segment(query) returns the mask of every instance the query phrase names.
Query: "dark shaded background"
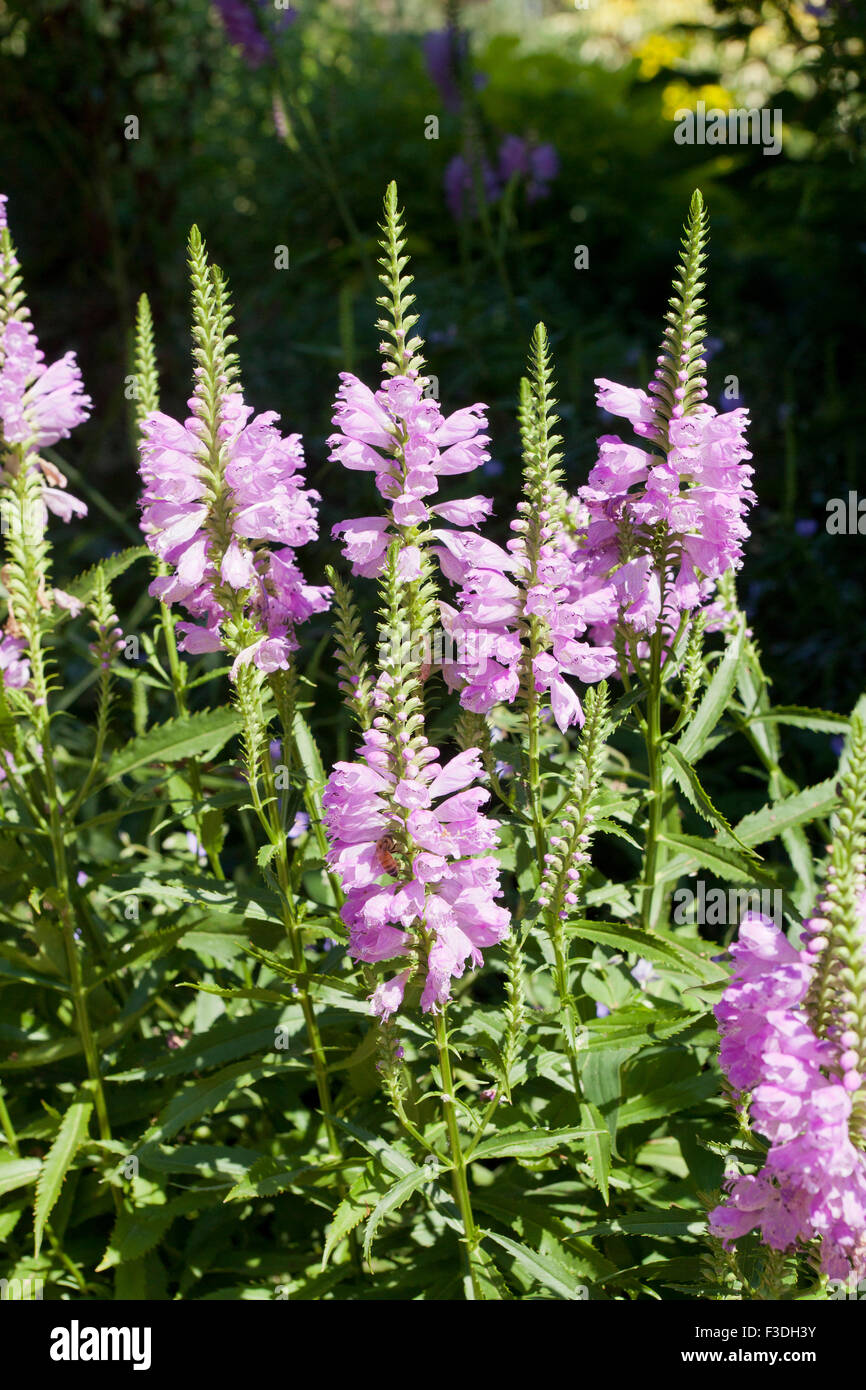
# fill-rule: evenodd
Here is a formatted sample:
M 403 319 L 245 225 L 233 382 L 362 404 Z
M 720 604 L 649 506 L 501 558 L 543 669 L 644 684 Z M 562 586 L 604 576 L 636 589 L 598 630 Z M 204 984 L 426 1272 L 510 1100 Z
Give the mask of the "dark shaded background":
M 707 299 L 712 340 L 711 399 L 734 373 L 751 413 L 759 508 L 741 586 L 781 702 L 849 709 L 864 684 L 863 564 L 866 536 L 830 536 L 825 532 L 826 500 L 866 486 L 863 474 L 864 134 L 862 83 L 863 6 L 805 6 L 820 17 L 820 44 L 803 45 L 801 6 L 720 4 L 712 35 L 717 46 L 771 20 L 798 50 L 810 82 L 772 96 L 790 130 L 810 133 L 810 147 L 792 139 L 774 159 L 755 147 L 677 146 L 659 95 L 671 79 L 713 84 L 718 75 L 661 66 L 653 76 L 627 57 L 616 70 L 581 61 L 569 41 L 528 52 L 478 4 L 460 7 L 461 24 L 485 23 L 471 51 L 488 82 L 460 112 L 447 112 L 424 66 L 421 25 L 402 6 L 298 2 L 299 16 L 280 39 L 279 58 L 253 69 L 230 43 L 206 0 L 0 0 L 0 175 L 42 345 L 49 357 L 74 346 L 98 409 L 60 452 L 83 477 L 92 517 L 57 543 L 60 578 L 134 538 L 137 483 L 125 386 L 136 297 L 148 292 L 156 318 L 164 408 L 180 412 L 189 387 L 185 238 L 195 220 L 233 283 L 245 391 L 256 408 L 279 410 L 285 429 L 304 433 L 311 481 L 325 494 L 323 537 L 336 519 L 372 510 L 367 475 L 334 473 L 324 445 L 338 370 L 351 368 L 373 384 L 378 380 L 372 262 L 383 190 L 396 177 L 408 220 L 422 330 L 446 411 L 479 399 L 490 403 L 496 465 L 476 489 L 494 494 L 501 525 L 508 523 L 519 482 L 514 406 L 531 327 L 542 316 L 554 342 L 570 481 L 585 479 L 601 422 L 593 400 L 593 376 L 645 384 L 656 351 L 680 228 L 693 187 L 702 188 L 713 222 Z M 498 262 L 476 221 L 457 226 L 443 199 L 442 174 L 466 135 L 467 118 L 491 146 L 503 132 L 554 143 L 562 166 L 547 198 L 530 204 L 518 191 Z M 270 98 L 278 76 L 296 104 L 297 148 L 292 152 L 274 133 Z M 142 595 L 139 570 L 117 588 L 120 615 Z M 311 578 L 337 551 L 326 538 L 305 562 Z M 571 8 L 548 2 L 531 8 L 543 27 Z M 274 269 L 274 247 L 289 246 L 290 270 Z M 423 138 L 428 114 L 440 116 L 440 139 Z M 589 247 L 589 269 L 574 270 L 577 244 Z M 123 138 L 129 115 L 139 118 L 139 139 Z M 426 27 L 442 27 L 443 12 L 430 4 Z

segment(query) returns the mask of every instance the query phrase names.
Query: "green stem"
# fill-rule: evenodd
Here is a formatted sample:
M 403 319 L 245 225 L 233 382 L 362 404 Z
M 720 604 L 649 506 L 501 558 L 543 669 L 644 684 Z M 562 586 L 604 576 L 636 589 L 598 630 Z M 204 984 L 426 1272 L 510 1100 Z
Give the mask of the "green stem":
M 49 1223 L 45 1228 L 47 1237 L 53 1252 L 74 1279 L 80 1292 L 86 1295 L 89 1291 L 87 1281 L 79 1268 L 63 1249 L 61 1244 L 53 1232 Z
M 71 821 L 86 799 L 102 765 L 104 748 L 107 735 L 110 708 L 109 691 L 111 675 L 107 668 L 100 672 L 100 687 L 98 701 L 98 711 L 95 744 L 89 768 L 82 784 L 72 800 L 66 808 L 66 818 Z
M 258 738 L 255 714 L 251 707 L 249 692 L 239 686 L 238 693 L 246 730 L 246 742 L 250 757 L 248 783 L 254 808 L 270 843 L 275 846 L 275 858 L 283 921 L 294 967 L 301 977 L 306 972 L 303 945 L 297 921 L 291 878 L 287 836 L 281 822 L 271 762 L 266 750 L 261 762 L 266 796 L 262 802 L 256 779 Z M 297 985 L 329 1152 L 337 1160 L 342 1159 L 342 1151 L 334 1120 L 335 1111 L 331 1094 L 324 1048 L 311 997 L 303 978 L 299 978 Z M 353 1231 L 349 1237 L 350 1257 L 359 1273 L 361 1266 L 356 1236 Z M 347 1193 L 341 1180 L 338 1185 L 341 1197 Z
M 0 1126 L 3 1130 L 13 1156 L 17 1158 L 20 1152 L 16 1133 L 5 1100 L 5 1091 L 0 1083 Z
M 535 655 L 534 642 L 528 663 L 527 694 L 528 755 L 529 767 L 528 784 L 527 788 L 533 827 L 539 876 L 543 867 L 543 858 L 545 851 L 545 841 L 540 781 L 540 701 L 534 687 L 532 659 Z
M 37 489 L 22 449 L 13 485 L 21 529 L 13 540 L 12 555 L 17 567 L 16 599 L 22 610 L 16 615 L 24 633 L 31 667 L 34 733 L 41 748 L 41 770 L 44 781 L 48 814 L 48 826 L 53 862 L 55 891 L 50 894 L 60 918 L 78 1032 L 92 1086 L 101 1138 L 110 1141 L 111 1133 L 97 1050 L 91 1026 L 75 936 L 75 921 L 71 904 L 70 879 L 65 840 L 65 809 L 62 805 L 55 773 L 50 711 L 48 704 L 49 687 L 43 643 L 43 597 L 48 575 L 48 547 L 43 533 L 35 537 L 27 524 L 28 506 L 32 505 Z
M 184 719 L 188 713 L 185 688 L 185 673 L 179 658 L 174 621 L 169 606 L 160 601 L 160 620 L 163 631 L 177 716 Z M 201 811 L 196 811 L 194 815 L 197 842 L 205 849 L 211 869 L 217 879 L 224 880 L 225 876 L 218 854 L 205 843 Z M 194 756 L 188 760 L 187 771 L 190 790 L 196 806 L 202 802 L 202 790 L 199 760 Z M 160 572 L 167 572 L 168 566 L 159 565 Z
M 661 633 L 657 627 L 651 640 L 650 668 L 646 716 L 646 744 L 648 765 L 649 801 L 645 848 L 641 911 L 641 922 L 644 930 L 652 930 L 656 924 L 653 900 L 659 853 L 659 838 L 661 831 L 663 807 L 663 769 L 661 753 Z
M 576 1097 L 580 1101 L 583 1094 L 575 1042 L 575 1004 L 569 988 L 567 955 L 561 921 L 557 911 L 550 933 L 555 959 L 554 976 L 560 1008 L 565 1024 L 564 1032 L 568 1061 Z
M 454 1086 L 447 1030 L 446 1012 L 444 1008 L 435 1017 L 435 1035 L 438 1052 L 442 1085 L 442 1108 L 448 1134 L 452 1163 L 452 1177 L 455 1197 L 462 1217 L 464 1247 L 467 1271 L 466 1284 L 467 1296 L 474 1300 L 483 1300 L 484 1296 L 476 1274 L 474 1256 L 480 1242 L 480 1235 L 475 1225 L 470 1198 L 465 1160 L 456 1119 L 454 1099 Z

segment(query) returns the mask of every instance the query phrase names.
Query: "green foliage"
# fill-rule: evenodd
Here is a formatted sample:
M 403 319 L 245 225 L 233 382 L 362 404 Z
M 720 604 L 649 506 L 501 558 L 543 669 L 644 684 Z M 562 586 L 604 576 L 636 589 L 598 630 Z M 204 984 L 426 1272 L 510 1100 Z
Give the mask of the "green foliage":
M 372 367 L 376 348 L 358 330 L 377 291 L 368 267 L 375 200 L 394 170 L 413 207 L 411 243 L 393 180 L 384 199 L 378 301 L 387 373 L 420 372 L 435 350 L 460 400 L 488 399 L 501 469 L 495 487 L 500 540 L 520 498 L 531 567 L 541 546 L 544 510 L 564 525 L 563 502 L 584 479 L 594 433 L 589 370 L 647 378 L 643 349 L 685 184 L 651 78 L 594 65 L 540 21 L 532 52 L 493 31 L 473 47 L 491 80 L 419 159 L 417 137 L 432 99 L 415 34 L 324 7 L 290 29 L 275 67 L 246 72 L 200 0 L 185 6 L 50 5 L 54 43 L 37 50 L 32 19 L 18 0 L 2 8 L 4 50 L 25 56 L 3 91 L 40 111 L 12 174 L 43 196 L 49 169 L 80 216 L 26 228 L 45 273 L 63 257 L 77 314 L 96 323 L 90 355 L 105 428 L 68 451 L 101 528 L 70 528 L 60 547 L 23 524 L 42 489 L 34 470 L 5 469 L 7 618 L 40 650 L 36 701 L 0 684 L 0 744 L 5 752 L 0 839 L 0 1221 L 10 1272 L 36 1256 L 57 1298 L 290 1299 L 627 1299 L 797 1297 L 816 1290 L 812 1271 L 743 1242 L 734 1257 L 706 1237 L 707 1200 L 728 1164 L 760 1161 L 760 1145 L 730 1125 L 711 1009 L 728 975 L 722 957 L 737 923 L 678 925 L 671 896 L 697 873 L 726 886 L 778 889 L 793 929 L 815 899 L 815 859 L 832 839 L 826 914 L 850 975 L 827 975 L 817 1013 L 840 999 L 861 1017 L 866 984 L 851 916 L 862 869 L 866 769 L 862 717 L 825 710 L 858 679 L 858 607 L 835 556 L 790 564 L 792 508 L 810 509 L 795 451 L 810 459 L 809 489 L 850 469 L 863 421 L 860 395 L 841 408 L 853 368 L 840 347 L 850 308 L 814 270 L 814 233 L 832 226 L 841 266 L 854 264 L 852 171 L 840 171 L 827 86 L 814 97 L 828 120 L 820 162 L 695 152 L 686 177 L 700 180 L 726 228 L 713 282 L 722 349 L 750 384 L 766 508 L 748 570 L 768 654 L 763 658 L 728 585 L 729 625 L 720 637 L 692 623 L 659 674 L 658 786 L 644 756 L 649 659 L 634 654 L 631 689 L 615 702 L 604 684 L 585 693 L 583 731 L 572 741 L 536 714 L 531 753 L 525 710 L 463 711 L 409 643 L 439 622 L 433 564 L 422 546 L 421 579 L 405 583 L 394 543 L 379 591 L 379 631 L 395 708 L 377 715 L 370 604 L 331 569 L 337 656 L 324 622 L 313 622 L 294 670 L 268 677 L 242 666 L 230 708 L 222 657 L 178 658 L 173 617 L 144 594 L 135 513 L 134 461 L 110 403 L 128 366 L 116 342 L 135 317 L 136 422 L 160 403 L 151 300 L 158 323 L 166 409 L 183 401 L 177 227 L 197 217 L 240 290 L 250 400 L 276 402 L 307 433 L 310 476 L 325 498 L 311 572 L 323 573 L 329 522 L 356 512 L 356 479 L 321 463 L 336 368 Z M 393 748 L 427 735 L 443 752 L 479 747 L 496 820 L 511 934 L 458 982 L 445 1019 L 420 1014 L 417 979 L 387 1026 L 369 1015 L 376 973 L 348 956 L 341 887 L 329 870 L 321 802 L 328 771 L 377 717 Z M 195 366 L 212 502 L 222 497 L 218 400 L 239 374 L 227 284 L 195 226 L 189 238 Z M 557 143 L 564 169 L 547 202 L 530 203 L 518 187 L 453 228 L 441 200 L 444 165 L 462 146 L 477 179 L 502 130 L 529 130 Z M 662 345 L 661 444 L 682 369 L 690 408 L 703 388 L 706 207 L 694 195 Z M 106 131 L 130 108 L 149 112 L 123 161 L 105 153 L 84 182 L 79 107 Z M 99 673 L 88 652 L 87 622 L 138 637 L 142 656 Z M 574 276 L 568 243 L 585 222 L 590 248 L 616 248 L 610 276 Z M 26 314 L 15 253 L 0 232 L 1 321 Z M 50 567 L 87 614 L 62 622 L 44 603 Z M 282 87 L 289 157 L 262 119 L 273 87 Z M 291 286 L 270 268 L 284 235 L 292 241 Z M 509 414 L 533 323 L 529 366 L 513 429 Z M 791 343 L 793 388 L 766 342 Z M 652 873 L 643 862 L 652 806 L 659 817 Z M 831 769 L 828 736 L 848 736 L 840 772 Z M 822 645 L 806 635 L 821 606 L 828 618 Z M 72 312 L 59 305 L 54 334 L 65 342 Z M 533 621 L 528 644 L 540 651 L 548 634 Z M 797 587 L 797 603 L 779 603 L 780 582 Z

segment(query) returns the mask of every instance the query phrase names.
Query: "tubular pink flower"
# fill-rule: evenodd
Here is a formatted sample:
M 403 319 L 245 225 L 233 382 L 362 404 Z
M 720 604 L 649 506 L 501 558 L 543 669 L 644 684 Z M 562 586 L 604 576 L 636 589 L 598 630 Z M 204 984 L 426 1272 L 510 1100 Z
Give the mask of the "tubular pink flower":
M 480 812 L 490 793 L 474 784 L 481 773 L 479 749 L 467 750 L 441 765 L 436 750 L 425 744 L 417 746 L 402 777 L 395 774 L 383 735 L 375 727 L 364 734 L 357 762 L 336 764 L 325 788 L 323 806 L 329 845 L 328 862 L 339 877 L 348 897 L 341 912 L 350 936 L 349 953 L 354 959 L 371 962 L 408 958 L 426 970 L 421 1009 L 437 1011 L 449 999 L 451 980 L 462 976 L 467 961 L 480 966 L 482 949 L 503 939 L 509 927 L 509 913 L 494 900 L 501 895 L 497 859 L 486 851 L 496 848 L 498 823 Z M 386 1019 L 399 1005 L 414 964 L 374 991 L 372 1011 Z
M 840 1040 L 817 1037 L 804 1004 L 815 973 L 814 953 L 796 950 L 767 918 L 751 914 L 742 921 L 738 940 L 731 949 L 736 961 L 732 979 L 715 1011 L 722 1039 L 720 1059 L 723 1071 L 737 1091 L 751 1091 L 751 1125 L 770 1142 L 764 1166 L 758 1174 L 732 1177 L 726 1184 L 726 1201 L 710 1214 L 710 1230 L 728 1246 L 756 1227 L 764 1243 L 781 1251 L 820 1237 L 821 1269 L 835 1279 L 866 1274 L 866 1154 L 849 1132 L 853 1100 L 845 1083 L 847 1055 Z M 866 927 L 866 898 L 860 916 Z
M 26 644 L 23 640 L 9 635 L 4 635 L 0 641 L 0 678 L 6 687 L 19 689 L 25 687 L 30 679 L 30 664 L 25 654 Z
M 280 436 L 273 411 L 255 416 L 238 391 L 228 391 L 221 402 L 219 434 L 228 516 L 228 533 L 217 533 L 207 489 L 207 461 L 204 457 L 198 398 L 189 401 L 192 414 L 183 424 L 156 410 L 142 422 L 141 474 L 144 484 L 141 525 L 149 548 L 173 571 L 152 581 L 150 593 L 168 603 L 181 603 L 195 622 L 179 624 L 184 652 L 199 653 L 225 647 L 224 625 L 236 601 L 258 636 L 238 653 L 231 669 L 232 680 L 248 661 L 267 673 L 287 668 L 290 654 L 297 648 L 295 626 L 328 607 L 329 588 L 307 585 L 295 559 L 295 548 L 316 538 L 318 493 L 304 485 L 302 444 L 299 435 Z
M 84 393 L 81 373 L 73 353 L 69 352 L 47 367 L 25 306 L 19 301 L 0 332 L 0 440 L 9 445 L 23 446 L 27 471 L 38 470 L 43 474 L 42 498 L 46 508 L 67 521 L 74 515 L 86 516 L 87 508 L 83 502 L 65 493 L 66 479 L 56 466 L 38 457 L 37 449 L 55 444 L 89 416 L 93 401 Z M 5 296 L 7 281 L 16 277 L 18 262 L 7 230 L 6 195 L 0 195 L 0 296 Z
M 72 429 L 88 417 L 93 402 L 83 391 L 82 378 L 73 353 L 69 352 L 47 368 L 30 323 L 12 319 L 6 324 L 0 344 L 0 428 L 7 443 L 25 445 L 30 452 L 68 437 Z
M 423 544 L 428 534 L 425 528 L 433 513 L 460 527 L 474 527 L 490 512 L 492 503 L 485 497 L 428 505 L 427 500 L 438 492 L 440 477 L 472 471 L 488 459 L 485 408 L 477 404 L 444 417 L 437 402 L 424 395 L 425 379 L 414 373 L 386 378 L 375 393 L 350 373 L 342 373 L 333 420 L 336 432 L 329 437 L 330 459 L 349 469 L 374 472 L 379 493 L 391 504 L 385 517 L 365 517 L 340 523 L 331 530 L 335 538 L 343 538 L 345 555 L 357 576 L 374 577 L 381 573 L 388 547 L 397 534 L 411 547 Z M 400 558 L 404 567 L 401 577 L 411 581 L 420 574 L 420 553 Z
M 683 618 L 704 607 L 711 627 L 720 625 L 720 618 L 709 606 L 721 575 L 740 566 L 749 529 L 744 517 L 756 498 L 750 484 L 752 474 L 746 442 L 747 412 L 741 409 L 721 415 L 703 401 L 687 415 L 675 413 L 669 424 L 667 453 L 649 452 L 608 434 L 599 438 L 599 458 L 577 495 L 585 508 L 582 537 L 573 548 L 572 590 L 578 596 L 600 587 L 607 600 L 607 611 L 599 607 L 590 628 L 590 639 L 601 644 L 611 639 L 616 623 L 626 623 L 640 639 L 661 626 L 670 638 Z M 657 429 L 651 395 L 599 378 L 598 405 L 629 420 L 637 434 L 652 440 Z

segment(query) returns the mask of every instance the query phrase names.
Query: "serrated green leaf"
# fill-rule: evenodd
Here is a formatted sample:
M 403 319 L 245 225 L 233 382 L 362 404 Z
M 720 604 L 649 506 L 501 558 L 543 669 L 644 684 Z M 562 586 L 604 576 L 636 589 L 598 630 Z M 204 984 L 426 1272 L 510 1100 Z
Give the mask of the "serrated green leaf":
M 621 1102 L 618 1113 L 618 1128 L 664 1118 L 678 1111 L 721 1094 L 721 1081 L 718 1075 L 711 1072 L 704 1072 L 695 1076 L 687 1077 L 642 1096 L 633 1097 Z
M 201 1179 L 228 1178 L 238 1182 L 263 1156 L 257 1151 L 236 1146 L 226 1146 L 203 1144 L 184 1144 L 173 1148 L 145 1145 L 136 1152 L 141 1170 L 145 1172 L 192 1174 Z
M 658 870 L 657 883 L 666 882 L 690 875 L 699 867 L 707 868 L 726 881 L 742 884 L 750 884 L 765 881 L 761 868 L 749 857 L 730 847 L 720 844 L 716 841 L 689 835 L 680 835 L 664 832 L 660 837 L 660 841 L 683 852 L 671 859 Z
M 177 1217 L 207 1206 L 217 1199 L 217 1194 L 200 1190 L 189 1192 L 162 1204 L 141 1205 L 134 1208 L 124 1207 L 119 1214 L 106 1251 L 96 1270 L 101 1272 L 119 1265 L 139 1260 L 157 1245 Z
M 509 1157 L 533 1159 L 542 1157 L 560 1148 L 567 1148 L 584 1140 L 587 1134 L 583 1127 L 570 1127 L 553 1130 L 536 1130 L 522 1129 L 503 1132 L 480 1142 L 471 1154 L 471 1162 L 494 1158 Z
M 83 1051 L 82 1044 L 79 1038 L 71 1037 L 38 1044 L 21 1052 L 14 1058 L 7 1058 L 0 1065 L 0 1071 L 9 1072 L 24 1071 L 70 1058 Z M 94 1037 L 98 1052 L 102 1053 L 119 1041 L 154 1004 L 154 998 L 148 994 L 140 1005 L 107 1027 L 99 1030 Z
M 386 1142 L 383 1138 L 340 1116 L 334 1116 L 335 1123 L 358 1140 L 382 1168 L 398 1177 L 403 1177 L 413 1170 L 415 1166 L 407 1156 L 394 1146 Z
M 46 1221 L 59 1197 L 63 1182 L 79 1148 L 88 1136 L 89 1121 L 93 1108 L 93 1098 L 81 1092 L 69 1105 L 63 1117 L 56 1137 L 44 1161 L 38 1178 L 34 1214 L 34 1226 L 35 1256 L 39 1254 Z
M 580 1108 L 584 1131 L 583 1145 L 593 1177 L 606 1205 L 609 1201 L 609 1181 L 612 1148 L 610 1134 L 599 1109 L 592 1102 L 582 1102 Z
M 580 1301 L 582 1295 L 570 1270 L 547 1255 L 543 1255 L 516 1241 L 494 1232 L 484 1232 L 485 1238 L 492 1240 L 510 1254 L 520 1269 L 533 1283 L 537 1283 L 557 1294 L 560 1298 L 571 1301 Z
M 777 723 L 810 729 L 816 732 L 838 734 L 846 734 L 850 726 L 849 718 L 825 710 L 796 706 L 773 706 L 765 711 L 760 711 L 749 716 L 745 723 L 750 725 L 772 723 Z
M 418 1188 L 431 1181 L 433 1175 L 430 1166 L 421 1165 L 397 1181 L 381 1199 L 370 1216 L 365 1232 L 363 1253 L 365 1260 L 370 1261 L 372 1244 L 377 1230 L 385 1216 L 399 1208 Z
M 698 761 L 705 750 L 708 741 L 728 705 L 739 675 L 743 659 L 745 638 L 745 617 L 740 615 L 738 631 L 728 646 L 692 718 L 681 733 L 677 744 L 673 745 L 687 764 Z
M 581 919 L 568 924 L 566 932 L 571 935 L 638 955 L 652 962 L 709 982 L 727 978 L 726 973 L 714 964 L 657 931 L 651 933 L 619 923 L 601 922 Z
M 137 770 L 157 764 L 170 764 L 195 756 L 214 757 L 240 729 L 240 718 L 232 708 L 224 708 L 202 711 L 155 726 L 142 735 L 135 737 L 109 757 L 93 792 Z
M 379 1194 L 375 1189 L 352 1192 L 340 1202 L 336 1209 L 327 1229 L 321 1267 L 324 1270 L 332 1253 L 347 1236 L 368 1216 L 371 1209 L 371 1201 L 377 1199 Z
M 737 843 L 746 854 L 756 858 L 760 858 L 738 835 L 721 812 L 717 809 L 701 783 L 696 771 L 684 757 L 675 745 L 668 745 L 666 750 L 667 768 L 686 798 L 698 813 L 719 831 L 723 832 Z
M 67 586 L 67 592 L 85 604 L 92 598 L 100 573 L 108 583 L 123 573 L 139 559 L 151 555 L 146 545 L 129 547 L 99 562 L 73 579 Z
M 316 787 L 323 788 L 325 781 L 325 772 L 317 746 L 308 725 L 300 713 L 296 712 L 294 718 L 294 736 L 297 750 L 306 774 L 311 783 Z
M 229 1202 L 253 1198 L 267 1198 L 303 1185 L 302 1179 L 314 1179 L 338 1172 L 350 1165 L 350 1160 L 322 1160 L 287 1169 L 282 1161 L 268 1156 L 262 1156 L 244 1174 L 231 1190 L 225 1195 L 224 1202 Z
M 823 819 L 835 812 L 839 803 L 836 778 L 831 778 L 744 816 L 731 833 L 740 842 L 748 845 L 759 844 L 774 838 L 784 830 L 819 819 Z
M 0 1196 L 22 1186 L 26 1186 L 37 1180 L 43 1163 L 38 1158 L 2 1158 L 0 1162 Z
M 280 1073 L 285 1064 L 280 1062 L 264 1062 L 252 1065 L 247 1061 L 241 1061 L 182 1090 L 169 1101 L 154 1127 L 143 1136 L 143 1142 L 157 1144 L 171 1138 L 187 1126 L 213 1110 L 236 1091 L 264 1077 Z
M 586 1050 L 590 1052 L 602 1049 L 623 1047 L 632 1044 L 644 1045 L 653 1042 L 666 1040 L 707 1017 L 706 1011 L 693 1012 L 662 1004 L 655 1003 L 652 1009 L 621 1006 L 603 1018 L 590 1020 L 584 1025 L 587 1031 Z M 719 984 L 727 977 L 721 974 Z
M 223 1017 L 215 1021 L 206 1031 L 194 1034 L 175 1051 L 145 1065 L 109 1074 L 106 1079 L 113 1082 L 128 1082 L 183 1075 L 217 1066 L 223 1066 L 237 1059 L 253 1054 L 272 1053 L 276 1050 L 275 1031 L 278 1026 L 302 1025 L 303 1015 L 300 1005 L 291 1005 L 280 1010 L 259 1011 L 236 1018 Z M 279 1053 L 283 1058 L 289 1049 Z
M 689 1213 L 677 1208 L 651 1210 L 623 1215 L 581 1229 L 577 1234 L 578 1239 L 586 1239 L 601 1235 L 634 1234 L 668 1236 L 685 1235 L 702 1236 L 706 1229 L 706 1219 L 702 1212 Z

